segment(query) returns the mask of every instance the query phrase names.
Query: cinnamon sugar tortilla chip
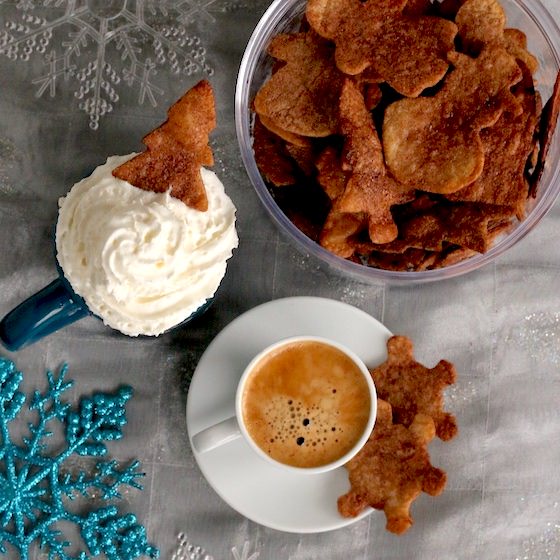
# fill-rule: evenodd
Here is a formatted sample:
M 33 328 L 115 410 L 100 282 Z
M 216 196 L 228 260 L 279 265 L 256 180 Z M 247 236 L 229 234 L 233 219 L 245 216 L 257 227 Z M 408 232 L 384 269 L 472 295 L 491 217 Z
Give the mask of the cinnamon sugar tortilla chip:
M 431 192 L 446 194 L 454 192 L 476 180 L 482 171 L 484 163 L 484 151 L 479 130 L 494 124 L 504 110 L 519 112 L 521 108 L 509 88 L 521 79 L 521 71 L 512 56 L 500 47 L 486 47 L 476 60 L 456 52 L 451 58 L 455 68 L 448 76 L 441 90 L 432 97 L 399 100 L 386 108 L 383 125 L 383 146 L 388 167 L 398 181 L 408 186 Z
M 446 387 L 455 383 L 457 375 L 455 368 L 449 361 L 442 360 L 433 368 L 427 368 L 415 360 L 413 343 L 408 337 L 395 335 L 387 341 L 387 349 L 388 355 L 386 361 L 370 371 L 380 398 L 390 403 L 392 407 L 394 422 L 409 427 L 418 413 L 425 414 L 431 417 L 434 421 L 437 436 L 443 440 L 449 440 L 457 434 L 457 422 L 453 415 L 444 411 L 443 391 Z
M 304 146 L 296 145 L 289 143 L 286 144 L 286 149 L 301 172 L 307 177 L 311 176 L 315 171 L 316 151 L 311 144 Z
M 399 233 L 398 238 L 390 243 L 382 244 L 370 244 L 369 249 L 373 251 L 393 253 L 403 253 L 409 249 L 422 249 L 429 251 L 441 252 L 446 245 L 452 244 L 471 249 L 479 253 L 483 253 L 490 249 L 492 238 L 489 232 L 490 223 L 510 217 L 511 213 L 510 209 L 490 205 L 467 203 L 451 205 L 445 202 L 441 202 L 422 213 L 414 214 L 402 220 L 397 218 Z M 368 246 L 362 243 L 362 251 L 367 250 Z
M 553 139 L 560 111 L 560 72 L 557 74 L 552 95 L 545 105 L 542 114 L 540 125 L 540 145 L 537 164 L 531 178 L 530 196 L 535 197 L 546 163 L 549 149 Z
M 516 58 L 523 61 L 533 74 L 538 69 L 538 61 L 526 50 L 526 36 L 519 29 L 505 29 L 506 15 L 498 0 L 466 0 L 457 12 L 455 20 L 458 26 L 458 33 L 464 49 L 471 54 L 478 55 L 485 45 L 493 44 L 501 46 Z
M 314 137 L 323 137 L 338 132 L 338 100 L 343 77 L 334 64 L 334 50 L 331 44 L 312 31 L 300 33 L 279 35 L 274 38 L 269 48 L 269 53 L 275 58 L 285 62 L 260 89 L 254 99 L 254 108 L 259 115 L 275 125 L 279 129 L 301 136 Z
M 402 252 L 394 253 L 382 251 L 372 251 L 361 257 L 369 266 L 398 272 L 411 271 L 417 271 L 430 269 L 438 256 L 437 252 L 414 248 L 409 248 Z
M 355 253 L 356 244 L 351 240 L 354 236 L 367 227 L 367 218 L 362 214 L 358 213 L 354 214 L 337 212 L 333 210 L 328 215 L 320 235 L 320 244 L 326 249 L 343 258 L 349 258 Z
M 375 249 L 383 251 L 394 251 L 399 248 L 403 251 L 410 248 L 423 249 L 430 251 L 441 251 L 443 243 L 445 239 L 445 226 L 437 211 L 429 211 L 428 213 L 413 216 L 407 221 L 399 225 L 399 238 L 391 243 L 392 247 L 375 246 Z
M 434 11 L 433 4 L 431 0 L 408 0 L 403 12 L 406 16 L 420 16 L 427 15 Z
M 277 125 L 274 120 L 263 114 L 260 114 L 259 117 L 262 124 L 264 126 L 271 132 L 285 141 L 290 144 L 304 148 L 311 146 L 309 139 L 305 137 L 286 130 Z
M 392 423 L 392 412 L 390 404 L 378 398 L 377 418 L 374 431 L 365 446 L 346 466 L 349 474 L 351 490 L 337 500 L 339 512 L 345 517 L 354 517 L 368 506 L 384 510 L 387 519 L 386 528 L 396 534 L 401 534 L 410 528 L 413 522 L 410 512 L 411 504 L 422 491 L 434 496 L 442 492 L 446 483 L 446 476 L 445 472 L 431 465 L 427 445 L 433 439 L 435 432 L 434 423 L 430 416 L 419 414 L 408 428 L 402 425 Z
M 262 175 L 275 186 L 281 186 L 292 185 L 296 183 L 296 175 L 294 163 L 287 150 L 285 142 L 266 128 L 257 116 L 254 123 L 253 130 L 253 149 L 256 163 Z
M 493 220 L 502 219 L 509 217 L 511 213 L 509 208 L 502 208 L 489 205 L 464 203 L 450 206 L 447 212 L 444 212 L 444 220 L 445 226 L 444 237 L 444 241 L 481 253 L 485 253 L 491 246 L 492 237 L 489 234 L 489 225 Z
M 523 113 L 517 116 L 504 112 L 495 125 L 484 130 L 480 134 L 483 146 L 485 163 L 481 175 L 471 184 L 453 194 L 449 195 L 449 199 L 455 201 L 471 201 L 508 207 L 521 220 L 524 216 L 529 187 L 525 172 L 526 164 L 534 148 L 534 133 L 540 114 L 539 100 L 533 90 L 519 92 L 518 98 L 523 108 Z
M 443 212 L 441 207 L 437 207 L 427 213 L 413 218 L 400 227 L 399 239 L 393 242 L 393 250 L 399 246 L 403 251 L 409 248 L 424 249 L 430 251 L 442 251 L 445 242 L 449 242 L 474 249 L 479 252 L 484 252 L 488 249 L 487 237 L 487 228 L 488 218 L 482 216 L 475 212 L 470 212 L 465 208 L 449 208 Z M 376 251 L 392 250 L 388 247 L 375 246 Z
M 479 53 L 487 43 L 502 42 L 506 20 L 506 15 L 500 3 L 496 0 L 467 0 L 460 8 L 456 14 L 455 21 L 458 27 L 458 34 L 461 39 L 461 43 L 462 47 L 475 54 Z
M 378 84 L 374 83 L 375 84 L 366 84 L 365 88 L 364 97 L 365 104 L 367 109 L 371 111 L 378 106 L 381 101 L 382 97 L 382 92 Z
M 390 211 L 391 206 L 411 200 L 414 194 L 404 189 L 389 176 L 385 167 L 381 145 L 370 115 L 366 108 L 363 96 L 352 81 L 346 80 L 343 86 L 340 99 L 340 124 L 342 133 L 345 139 L 345 158 L 351 170 L 350 176 L 346 184 L 343 194 L 335 201 L 334 210 L 343 213 L 365 213 L 368 218 L 368 227 L 370 239 L 377 243 L 389 242 L 397 236 L 397 228 Z
M 336 200 L 344 191 L 348 177 L 348 173 L 344 171 L 340 157 L 335 147 L 331 146 L 327 146 L 318 157 L 315 163 L 318 173 L 317 180 L 331 201 Z
M 513 56 L 524 63 L 533 75 L 538 70 L 539 64 L 537 58 L 527 51 L 527 37 L 520 29 L 509 28 L 504 30 L 503 42 L 506 49 Z
M 443 268 L 454 265 L 477 254 L 477 252 L 468 248 L 452 246 L 439 253 L 430 265 L 430 269 L 434 269 Z
M 412 215 L 407 220 L 401 221 L 396 220 L 398 224 L 399 233 L 398 238 L 388 243 L 382 244 L 364 243 L 360 244 L 359 249 L 360 253 L 377 252 L 395 254 L 401 254 L 410 249 L 416 249 L 428 251 L 441 251 L 445 235 L 444 225 L 437 213 L 428 213 L 419 215 Z
M 200 171 L 201 165 L 213 165 L 213 155 L 208 143 L 210 133 L 215 127 L 216 123 L 213 91 L 209 82 L 203 80 L 187 92 L 169 109 L 167 121 L 144 137 L 143 143 L 147 146 L 147 150 L 113 170 L 113 175 L 139 188 L 156 192 L 170 191 L 171 195 L 181 200 L 189 206 L 201 211 L 207 210 L 208 202 Z
M 453 50 L 456 25 L 439 17 L 412 17 L 402 13 L 408 0 L 312 0 L 308 0 L 306 11 L 307 20 L 313 29 L 323 37 L 333 40 L 336 45 L 336 64 L 342 72 L 352 75 L 358 74 L 370 66 L 397 91 L 407 96 L 417 96 L 425 89 L 438 83 L 448 69 L 447 54 Z

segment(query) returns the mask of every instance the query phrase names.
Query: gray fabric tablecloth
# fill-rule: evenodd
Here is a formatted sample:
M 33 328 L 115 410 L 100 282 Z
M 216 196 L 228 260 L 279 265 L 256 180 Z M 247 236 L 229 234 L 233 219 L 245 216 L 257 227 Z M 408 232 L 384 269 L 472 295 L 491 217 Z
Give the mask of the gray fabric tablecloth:
M 530 235 L 494 263 L 464 277 L 422 286 L 404 287 L 351 281 L 296 250 L 281 236 L 261 206 L 247 178 L 238 152 L 234 123 L 234 91 L 237 70 L 249 35 L 268 4 L 264 0 L 108 1 L 0 0 L 0 42 L 38 29 L 42 32 L 0 56 L 0 316 L 55 277 L 52 237 L 58 198 L 109 155 L 141 150 L 141 137 L 164 119 L 166 107 L 204 76 L 215 87 L 219 125 L 212 137 L 217 170 L 237 208 L 239 244 L 212 308 L 201 318 L 184 328 L 154 339 L 121 337 L 89 317 L 17 353 L 1 352 L 25 372 L 25 388 L 44 384 L 44 371 L 68 363 L 75 394 L 112 389 L 125 382 L 135 387 L 124 439 L 110 448 L 116 459 L 140 458 L 145 472 L 145 490 L 125 493 L 123 507 L 136 513 L 164 558 L 171 558 L 180 532 L 216 560 L 433 559 L 560 559 L 560 207 L 558 202 Z M 189 381 L 199 359 L 211 340 L 237 316 L 263 302 L 293 295 L 325 296 L 354 305 L 380 320 L 393 332 L 409 335 L 414 342 L 418 359 L 430 367 L 443 357 L 455 363 L 459 382 L 446 393 L 447 407 L 457 415 L 461 434 L 449 443 L 434 441 L 430 447 L 433 463 L 449 473 L 446 491 L 438 499 L 423 495 L 413 504 L 414 527 L 400 538 L 386 532 L 383 515 L 376 513 L 346 528 L 317 535 L 284 534 L 249 521 L 224 503 L 201 475 L 189 445 L 184 417 Z M 560 21 L 560 8 L 555 0 L 542 0 L 551 13 Z M 126 5 L 126 17 L 109 19 Z M 169 52 L 168 40 L 176 44 L 175 54 Z

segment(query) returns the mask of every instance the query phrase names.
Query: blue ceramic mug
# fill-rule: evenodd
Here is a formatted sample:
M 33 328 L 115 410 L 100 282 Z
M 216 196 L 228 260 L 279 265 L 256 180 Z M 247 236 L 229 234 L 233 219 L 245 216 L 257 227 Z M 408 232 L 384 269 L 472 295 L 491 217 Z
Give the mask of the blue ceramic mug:
M 82 298 L 74 292 L 69 283 L 59 269 L 59 277 L 36 293 L 21 303 L 6 315 L 0 322 L 0 341 L 9 351 L 16 351 L 80 319 L 92 314 Z
M 0 342 L 10 351 L 16 351 L 37 341 L 87 316 L 95 316 L 89 309 L 84 300 L 75 292 L 57 264 L 59 277 L 45 287 L 18 305 L 0 321 Z M 189 322 L 203 314 L 211 305 L 214 298 L 210 297 L 200 307 L 184 320 L 168 330 L 173 330 Z

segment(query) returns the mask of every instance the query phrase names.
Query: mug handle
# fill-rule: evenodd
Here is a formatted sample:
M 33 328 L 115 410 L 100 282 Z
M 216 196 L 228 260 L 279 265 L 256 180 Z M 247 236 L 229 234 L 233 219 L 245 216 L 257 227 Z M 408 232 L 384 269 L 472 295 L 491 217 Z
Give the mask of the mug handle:
M 59 277 L 41 290 L 21 303 L 6 315 L 0 323 L 0 341 L 9 351 L 16 351 L 90 314 L 89 310 L 81 298 L 74 293 L 63 278 Z
M 240 437 L 241 433 L 236 417 L 230 417 L 195 434 L 192 438 L 192 445 L 196 452 L 203 453 L 210 451 L 220 446 L 230 442 Z

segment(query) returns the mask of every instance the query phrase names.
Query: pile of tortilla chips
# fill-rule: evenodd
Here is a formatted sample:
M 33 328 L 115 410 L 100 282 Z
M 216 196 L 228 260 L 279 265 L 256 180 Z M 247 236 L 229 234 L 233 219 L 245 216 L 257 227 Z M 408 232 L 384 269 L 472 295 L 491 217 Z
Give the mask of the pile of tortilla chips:
M 440 268 L 488 250 L 496 239 L 524 219 L 531 201 L 535 197 L 560 108 L 559 80 L 544 110 L 533 79 L 539 63 L 528 51 L 524 32 L 506 27 L 505 12 L 497 0 L 307 0 L 305 18 L 298 32 L 276 35 L 267 49 L 275 61 L 270 79 L 258 91 L 253 101 L 255 116 L 253 143 L 256 162 L 279 206 L 300 230 L 338 256 L 373 267 L 402 271 Z

